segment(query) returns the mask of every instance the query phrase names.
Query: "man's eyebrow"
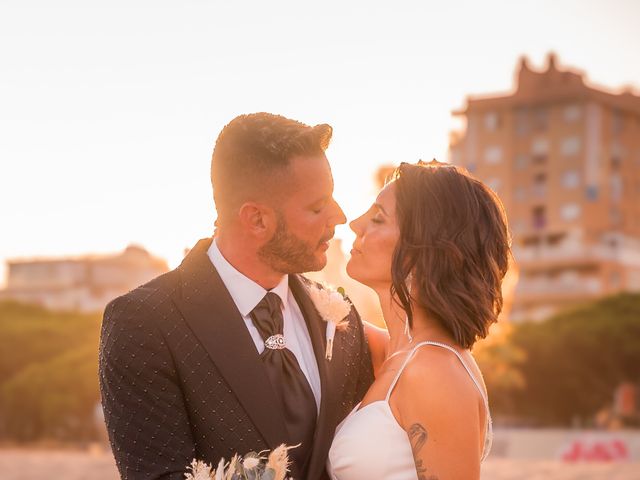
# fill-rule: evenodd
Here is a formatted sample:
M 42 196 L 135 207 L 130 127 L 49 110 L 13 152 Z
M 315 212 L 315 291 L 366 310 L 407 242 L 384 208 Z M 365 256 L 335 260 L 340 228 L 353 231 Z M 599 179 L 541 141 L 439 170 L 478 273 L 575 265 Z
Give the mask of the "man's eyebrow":
M 325 202 L 331 197 L 328 195 L 323 195 L 323 196 L 313 199 L 310 203 L 310 205 L 314 205 L 320 203 Z
M 380 210 L 384 215 L 388 216 L 388 214 L 382 205 L 378 203 L 374 203 L 374 206 Z

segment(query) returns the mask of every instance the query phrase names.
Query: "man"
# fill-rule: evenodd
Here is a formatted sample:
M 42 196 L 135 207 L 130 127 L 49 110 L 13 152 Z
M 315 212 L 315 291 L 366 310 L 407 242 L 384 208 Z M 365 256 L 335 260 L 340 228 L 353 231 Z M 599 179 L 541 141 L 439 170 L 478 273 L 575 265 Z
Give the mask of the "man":
M 325 462 L 335 427 L 361 399 L 373 380 L 371 362 L 360 319 L 353 308 L 348 316 L 349 328 L 336 332 L 331 361 L 325 357 L 327 320 L 320 317 L 307 291 L 308 281 L 297 274 L 325 267 L 326 253 L 335 225 L 345 223 L 345 215 L 332 197 L 333 181 L 325 152 L 333 132 L 329 125 L 308 126 L 280 116 L 260 113 L 237 117 L 224 128 L 218 137 L 212 158 L 211 177 L 218 216 L 215 238 L 199 241 L 178 268 L 111 302 L 105 310 L 100 347 L 100 377 L 103 406 L 111 444 L 121 476 L 125 479 L 183 479 L 186 467 L 194 458 L 215 464 L 223 457 L 274 448 L 282 443 L 301 446 L 291 450 L 291 476 L 297 479 L 326 479 Z

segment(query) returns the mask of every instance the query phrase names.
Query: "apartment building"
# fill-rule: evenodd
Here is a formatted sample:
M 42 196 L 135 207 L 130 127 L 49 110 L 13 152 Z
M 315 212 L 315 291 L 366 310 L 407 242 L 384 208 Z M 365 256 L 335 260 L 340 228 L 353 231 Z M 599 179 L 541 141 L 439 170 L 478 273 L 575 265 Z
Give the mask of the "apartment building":
M 110 300 L 129 291 L 159 275 L 168 271 L 168 266 L 165 260 L 154 257 L 141 247 L 129 246 L 121 253 L 109 255 L 91 255 L 74 258 L 59 258 L 12 260 L 8 262 L 8 277 L 7 288 L 0 291 L 0 300 L 7 299 L 37 304 L 53 310 L 72 310 L 89 312 L 102 310 Z
M 464 108 L 452 113 L 462 117 L 466 124 L 464 131 L 451 133 L 450 146 L 451 163 L 463 166 L 490 186 L 501 198 L 505 206 L 513 235 L 513 249 L 519 272 L 511 316 L 512 320 L 542 319 L 562 309 L 622 291 L 640 291 L 640 97 L 628 90 L 618 94 L 590 85 L 583 72 L 558 67 L 556 57 L 551 53 L 546 70 L 538 71 L 531 69 L 526 58 L 522 58 L 516 74 L 514 91 L 503 95 L 469 97 Z

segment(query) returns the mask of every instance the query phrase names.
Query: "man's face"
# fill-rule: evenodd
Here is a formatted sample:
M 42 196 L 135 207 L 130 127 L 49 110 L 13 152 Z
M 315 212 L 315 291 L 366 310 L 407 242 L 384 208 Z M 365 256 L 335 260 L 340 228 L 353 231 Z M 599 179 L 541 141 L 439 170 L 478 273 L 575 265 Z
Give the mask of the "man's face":
M 345 223 L 346 219 L 342 210 L 333 198 L 333 180 L 328 162 L 324 153 L 313 156 L 300 156 L 292 158 L 286 173 L 279 179 L 280 185 L 276 187 L 284 190 L 281 201 L 274 207 L 278 216 L 278 225 L 276 231 L 270 240 L 260 248 L 259 253 L 262 259 L 276 271 L 286 274 L 321 270 L 327 263 L 326 253 L 336 225 Z

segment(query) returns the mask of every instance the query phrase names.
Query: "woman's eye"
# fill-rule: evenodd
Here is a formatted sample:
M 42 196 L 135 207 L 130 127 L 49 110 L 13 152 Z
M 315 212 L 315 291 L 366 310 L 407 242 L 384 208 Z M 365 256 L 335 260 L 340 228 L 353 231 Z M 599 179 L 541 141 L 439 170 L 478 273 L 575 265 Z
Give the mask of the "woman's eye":
M 378 216 L 376 216 L 372 218 L 371 221 L 376 224 L 380 224 L 383 223 L 383 219 Z

